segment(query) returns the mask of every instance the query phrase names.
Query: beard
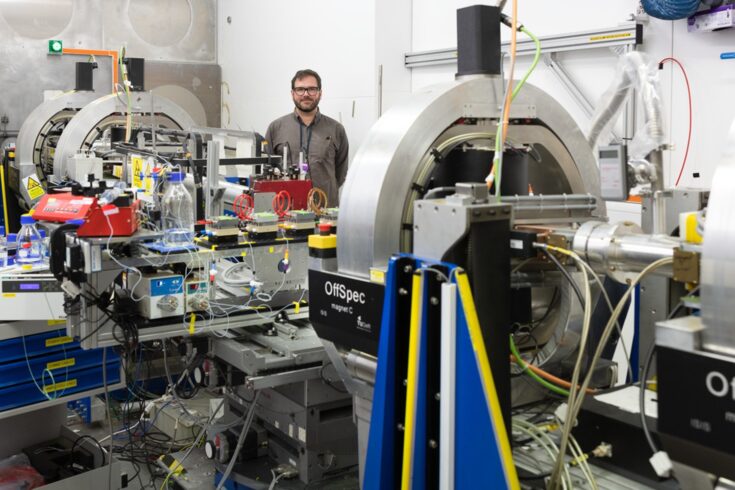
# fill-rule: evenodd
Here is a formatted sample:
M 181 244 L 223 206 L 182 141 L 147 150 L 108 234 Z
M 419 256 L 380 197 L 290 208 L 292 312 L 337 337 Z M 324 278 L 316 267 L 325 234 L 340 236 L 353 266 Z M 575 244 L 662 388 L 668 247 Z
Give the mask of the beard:
M 294 100 L 295 106 L 300 110 L 307 113 L 315 111 L 317 108 L 320 100 L 319 98 L 315 98 L 310 100 Z

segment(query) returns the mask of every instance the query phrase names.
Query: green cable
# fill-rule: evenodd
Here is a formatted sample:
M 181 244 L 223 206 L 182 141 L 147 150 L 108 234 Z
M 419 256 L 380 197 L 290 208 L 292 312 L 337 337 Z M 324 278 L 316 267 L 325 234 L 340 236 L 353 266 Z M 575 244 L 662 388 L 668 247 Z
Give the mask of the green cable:
M 526 82 L 530 75 L 535 69 L 540 59 L 541 51 L 541 46 L 540 41 L 534 34 L 529 31 L 524 27 L 521 27 L 521 32 L 522 32 L 533 40 L 535 45 L 535 53 L 534 58 L 531 65 L 523 77 L 516 86 L 513 90 L 511 98 L 513 100 L 517 95 L 521 88 Z
M 534 58 L 531 65 L 522 78 L 514 88 L 511 95 L 511 102 L 515 99 L 520 90 L 537 66 L 540 59 L 541 51 L 541 47 L 540 40 L 532 33 L 523 26 L 519 30 L 532 39 L 535 45 L 535 51 Z M 500 162 L 499 153 L 501 150 L 500 140 L 502 136 L 502 123 L 498 125 L 496 137 L 494 164 L 494 172 L 495 192 L 498 203 L 501 199 L 500 190 L 500 185 L 502 173 Z
M 529 369 L 528 365 L 521 357 L 517 349 L 513 340 L 512 334 L 510 337 L 510 349 L 515 358 L 517 363 L 523 368 L 523 371 L 540 384 L 546 388 L 554 392 L 563 396 L 569 396 L 569 391 L 559 387 L 545 380 Z

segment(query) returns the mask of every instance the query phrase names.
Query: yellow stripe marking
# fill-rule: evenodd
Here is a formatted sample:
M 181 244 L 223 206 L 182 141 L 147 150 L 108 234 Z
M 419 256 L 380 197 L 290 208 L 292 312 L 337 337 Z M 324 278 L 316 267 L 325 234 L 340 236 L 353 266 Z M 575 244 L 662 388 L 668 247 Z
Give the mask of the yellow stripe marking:
M 509 442 L 503 416 L 501 410 L 489 362 L 467 275 L 462 271 L 456 275 L 461 300 L 473 348 L 478 365 L 480 375 L 486 399 L 495 428 L 496 444 L 500 449 L 505 475 L 506 483 L 511 490 L 520 490 L 520 487 L 515 467 L 513 463 L 512 451 Z
M 75 358 L 71 358 L 67 359 L 54 362 L 47 363 L 47 368 L 49 371 L 66 367 L 70 367 L 75 365 Z
M 73 340 L 71 337 L 67 336 L 60 336 L 62 337 L 57 337 L 48 339 L 44 342 L 46 347 L 50 347 L 60 345 L 71 343 Z
M 45 393 L 56 392 L 54 391 L 64 390 L 69 388 L 73 388 L 77 386 L 77 379 L 67 381 L 53 384 L 54 385 L 45 386 L 43 389 Z
M 601 35 L 589 37 L 590 41 L 595 41 L 608 40 L 626 38 L 630 37 L 633 35 L 630 33 L 619 33 L 617 34 Z
M 408 363 L 407 390 L 404 441 L 401 490 L 407 490 L 411 488 L 414 445 L 415 445 L 415 436 L 418 380 L 419 368 L 421 313 L 423 286 L 423 276 L 417 272 L 412 279 L 413 290 L 412 295 Z

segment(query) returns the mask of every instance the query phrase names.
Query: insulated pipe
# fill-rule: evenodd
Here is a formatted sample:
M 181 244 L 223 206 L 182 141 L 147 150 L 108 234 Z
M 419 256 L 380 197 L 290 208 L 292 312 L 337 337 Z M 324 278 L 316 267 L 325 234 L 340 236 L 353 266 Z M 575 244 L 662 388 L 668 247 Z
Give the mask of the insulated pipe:
M 377 360 L 353 351 L 352 352 L 342 353 L 345 364 L 352 376 L 358 379 L 366 382 L 372 385 L 375 383 L 375 379 L 377 367 Z
M 602 108 L 598 109 L 590 126 L 588 141 L 591 147 L 595 147 L 603 131 L 617 115 L 622 106 L 633 91 L 638 90 L 641 96 L 645 120 L 644 128 L 635 137 L 630 146 L 633 158 L 646 158 L 655 169 L 656 179 L 651 181 L 651 188 L 654 192 L 663 189 L 663 173 L 661 147 L 664 136 L 661 105 L 656 78 L 650 71 L 646 58 L 642 53 L 634 51 L 625 55 L 621 59 L 615 83 L 608 91 L 605 97 L 607 103 Z
M 600 222 L 587 222 L 582 225 L 575 235 L 573 242 L 573 250 L 597 272 L 606 274 L 613 279 L 622 283 L 626 283 L 631 280 L 647 266 L 659 259 L 673 256 L 674 248 L 678 247 L 680 243 L 677 239 L 664 236 L 643 234 L 641 228 L 630 222 L 611 224 Z M 670 277 L 673 273 L 670 265 L 657 269 L 656 274 Z

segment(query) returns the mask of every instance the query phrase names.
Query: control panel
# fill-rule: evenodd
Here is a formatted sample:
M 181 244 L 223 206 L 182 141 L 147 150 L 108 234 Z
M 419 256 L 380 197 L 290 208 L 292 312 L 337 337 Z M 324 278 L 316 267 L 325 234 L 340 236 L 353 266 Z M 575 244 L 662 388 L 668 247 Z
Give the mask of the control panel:
M 92 206 L 96 203 L 96 199 L 92 197 L 77 196 L 68 193 L 64 194 L 48 194 L 43 197 L 37 205 L 34 214 L 34 218 L 39 221 L 64 222 L 74 219 L 84 219 L 88 214 Z
M 184 279 L 182 275 L 166 273 L 158 273 L 154 274 L 144 274 L 133 290 L 133 298 L 138 306 L 139 314 L 149 319 L 156 319 L 184 315 L 185 311 L 184 290 Z

